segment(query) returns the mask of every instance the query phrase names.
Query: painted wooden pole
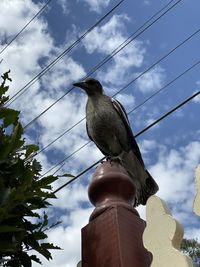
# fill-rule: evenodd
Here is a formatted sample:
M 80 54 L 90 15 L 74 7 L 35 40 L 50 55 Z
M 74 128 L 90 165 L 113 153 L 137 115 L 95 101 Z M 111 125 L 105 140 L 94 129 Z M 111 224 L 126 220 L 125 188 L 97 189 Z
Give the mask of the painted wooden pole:
M 132 204 L 135 197 L 135 186 L 125 170 L 121 165 L 115 162 L 104 162 L 96 169 L 88 191 L 90 201 L 96 207 L 90 217 L 89 223 L 82 229 L 82 267 L 149 267 L 151 263 L 151 254 L 143 247 L 142 237 L 145 226 L 145 222 L 140 218 L 137 211 L 133 208 Z

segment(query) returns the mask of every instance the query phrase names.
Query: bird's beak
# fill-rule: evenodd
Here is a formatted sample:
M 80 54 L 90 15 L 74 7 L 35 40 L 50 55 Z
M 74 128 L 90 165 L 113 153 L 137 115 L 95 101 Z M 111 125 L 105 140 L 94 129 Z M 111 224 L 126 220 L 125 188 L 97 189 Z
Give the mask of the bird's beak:
M 82 82 L 78 82 L 73 84 L 73 86 L 83 88 L 81 89 L 86 89 L 87 87 L 86 83 L 83 81 Z

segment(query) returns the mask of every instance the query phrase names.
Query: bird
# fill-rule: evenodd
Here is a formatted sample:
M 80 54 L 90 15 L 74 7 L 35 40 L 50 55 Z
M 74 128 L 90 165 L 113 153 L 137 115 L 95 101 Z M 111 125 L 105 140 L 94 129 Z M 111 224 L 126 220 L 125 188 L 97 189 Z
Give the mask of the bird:
M 118 160 L 128 173 L 135 185 L 136 189 L 136 196 L 133 205 L 134 207 L 141 204 L 146 206 L 147 199 L 158 191 L 159 187 L 151 175 L 146 168 L 138 145 L 134 137 L 126 111 L 122 104 L 117 100 L 106 95 L 101 84 L 97 79 L 91 78 L 86 78 L 85 80 L 72 84 L 76 87 L 78 87 L 84 90 L 88 97 L 86 107 L 86 128 L 88 136 L 96 145 L 103 154 L 110 160 Z

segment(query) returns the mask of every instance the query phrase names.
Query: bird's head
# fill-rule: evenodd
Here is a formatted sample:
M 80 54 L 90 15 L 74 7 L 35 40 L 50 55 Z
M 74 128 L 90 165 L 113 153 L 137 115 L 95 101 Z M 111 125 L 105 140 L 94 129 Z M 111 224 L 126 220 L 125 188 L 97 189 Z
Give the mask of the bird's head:
M 103 94 L 103 89 L 101 83 L 97 80 L 93 78 L 88 78 L 83 81 L 79 82 L 73 84 L 74 86 L 82 88 L 87 94 L 89 96 L 100 94 Z

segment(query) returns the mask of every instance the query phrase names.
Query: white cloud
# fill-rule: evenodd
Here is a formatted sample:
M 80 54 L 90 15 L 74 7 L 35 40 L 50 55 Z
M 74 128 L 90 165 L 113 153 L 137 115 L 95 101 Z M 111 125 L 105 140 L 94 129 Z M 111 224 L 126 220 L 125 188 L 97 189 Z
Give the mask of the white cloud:
M 78 0 L 78 1 L 86 3 L 89 7 L 90 11 L 96 12 L 99 13 L 101 12 L 103 8 L 105 8 L 109 5 L 110 1 L 111 0 Z
M 89 54 L 96 52 L 107 56 L 111 54 L 120 44 L 124 42 L 126 38 L 125 23 L 129 18 L 124 14 L 122 15 L 115 15 L 106 23 L 102 26 L 98 27 L 87 36 L 83 42 L 84 46 Z M 130 71 L 131 67 L 139 67 L 143 64 L 143 60 L 145 49 L 142 41 L 135 40 L 125 48 L 113 57 L 113 63 L 104 70 L 99 71 L 97 75 L 99 79 L 111 85 L 124 85 L 124 82 L 133 75 Z
M 159 89 L 163 86 L 163 82 L 165 79 L 165 72 L 163 68 L 159 66 L 157 66 L 151 70 L 143 75 L 136 81 L 136 85 L 137 85 L 139 90 L 143 93 L 155 92 L 155 91 Z
M 159 185 L 160 189 L 158 195 L 166 201 L 170 203 L 179 203 L 179 208 L 185 211 L 191 211 L 192 207 L 190 205 L 191 201 L 187 202 L 188 198 L 192 198 L 194 194 L 194 171 L 197 165 L 200 161 L 200 142 L 196 141 L 192 141 L 186 146 L 178 149 L 164 150 L 163 146 L 160 154 L 158 162 L 149 168 L 152 174 L 155 178 Z
M 10 93 L 18 90 L 36 74 L 40 69 L 38 62 L 42 58 L 49 56 L 53 45 L 53 41 L 47 31 L 48 26 L 44 20 L 40 16 L 40 19 L 35 19 L 23 33 L 3 52 L 1 56 L 3 59 L 2 64 L 0 64 L 0 69 L 1 73 L 11 68 L 11 76 L 13 80 L 10 87 Z M 25 2 L 16 0 L 8 1 L 0 1 L 0 31 L 2 35 L 0 39 L 5 39 L 9 41 L 24 25 L 28 21 L 35 15 L 40 7 L 29 0 Z M 39 88 L 38 81 L 32 88 L 32 94 L 36 93 Z M 4 48 L 5 44 L 0 46 L 0 48 Z
M 32 2 L 31 0 L 23 1 L 14 0 L 10 1 L 2 0 L 0 4 L 1 8 L 0 25 L 0 36 L 5 38 L 8 39 L 8 35 L 12 36 L 13 35 L 14 35 L 22 29 L 27 22 L 38 12 L 41 7 L 41 4 L 37 5 Z M 33 21 L 31 26 L 29 27 L 33 27 L 34 22 Z
M 69 8 L 68 4 L 69 4 L 67 0 L 58 0 L 58 4 L 60 4 L 61 8 L 62 6 L 63 12 L 65 15 L 68 15 L 69 11 Z
M 197 95 L 193 100 L 193 102 L 198 103 L 200 103 L 200 95 Z M 193 94 L 198 92 L 199 90 L 200 92 L 200 81 L 198 81 L 196 82 L 197 88 L 197 89 Z
M 150 1 L 149 0 L 145 0 L 144 3 L 145 5 L 150 6 Z
M 128 111 L 132 109 L 134 107 L 135 103 L 135 99 L 133 95 L 129 94 L 118 94 L 115 98 L 123 105 L 127 113 L 128 113 Z
M 184 237 L 188 239 L 198 239 L 199 242 L 200 240 L 200 229 L 198 228 L 192 227 L 194 228 L 190 228 L 186 229 Z
M 155 140 L 151 140 L 146 139 L 142 140 L 139 144 L 140 150 L 146 166 L 148 164 L 150 163 L 152 159 L 150 155 L 151 155 L 152 151 L 156 148 L 158 144 L 157 143 Z
M 81 76 L 82 77 L 86 75 L 86 74 L 82 66 L 72 59 L 72 58 L 68 57 L 64 57 L 58 64 L 54 65 L 53 69 L 51 69 L 48 73 L 48 75 L 44 75 L 42 78 L 42 84 L 44 88 L 48 88 L 49 93 L 50 91 L 50 96 L 55 98 L 55 94 L 57 98 L 64 93 L 63 92 L 63 91 L 67 91 L 71 88 L 72 84 L 72 82 L 79 80 Z
M 159 195 L 171 204 L 176 203 L 178 208 L 172 209 L 181 220 L 185 219 L 186 212 L 191 209 L 191 195 L 194 190 L 193 183 L 194 168 L 200 160 L 200 143 L 194 141 L 183 147 L 173 150 L 153 140 L 145 140 L 141 145 L 146 162 L 152 164 L 149 169 L 160 185 Z M 11 76 L 13 80 L 11 87 L 12 94 L 18 90 L 40 71 L 42 67 L 49 63 L 65 48 L 66 44 L 55 47 L 55 41 L 49 32 L 49 25 L 41 15 L 26 30 L 2 55 L 3 60 L 0 66 L 1 73 L 11 68 Z M 52 230 L 49 235 L 49 241 L 61 246 L 65 251 L 51 251 L 54 258 L 52 262 L 45 262 L 44 266 L 70 267 L 75 266 L 80 259 L 80 230 L 87 222 L 92 209 L 81 209 L 82 203 L 88 203 L 87 190 L 81 180 L 62 190 L 58 193 L 58 199 L 53 202 L 56 211 L 67 212 L 62 216 L 63 224 Z M 71 88 L 71 83 L 85 75 L 85 71 L 82 65 L 71 56 L 63 59 L 40 80 L 35 83 L 15 104 L 17 108 L 22 110 L 23 122 L 27 123 L 41 112 Z M 62 132 L 85 116 L 85 107 L 86 97 L 75 89 L 38 120 L 39 124 L 31 126 L 31 130 L 37 133 L 41 145 L 46 145 Z M 143 41 L 136 40 L 119 53 L 105 69 L 98 72 L 97 77 L 101 79 L 110 92 L 116 93 L 119 86 L 124 85 L 130 78 L 135 76 L 131 68 L 142 67 L 144 61 L 145 49 Z M 126 24 L 130 19 L 124 14 L 112 16 L 110 20 L 102 26 L 98 27 L 82 42 L 88 55 L 96 53 L 102 56 L 107 56 L 127 37 Z M 0 36 L 2 40 L 10 40 L 39 9 L 42 4 L 37 4 L 29 0 L 25 1 L 11 0 L 0 0 Z M 55 153 L 55 161 L 63 155 L 68 155 L 83 144 L 88 141 L 84 121 L 81 124 L 54 144 L 48 152 L 52 161 L 52 154 Z M 93 143 L 91 143 L 66 163 L 61 172 L 66 171 L 75 175 L 81 167 L 87 167 L 92 163 L 98 160 L 102 155 Z M 138 81 L 138 87 L 144 93 L 153 91 L 162 86 L 165 76 L 165 72 L 161 67 L 157 67 Z M 116 96 L 125 107 L 127 111 L 133 107 L 136 99 L 131 94 L 125 93 Z M 110 1 L 85 1 L 91 10 L 98 12 L 108 5 Z M 51 165 L 46 153 L 41 153 L 39 157 L 46 171 Z M 148 160 L 152 151 L 159 154 L 158 161 L 154 164 Z M 68 178 L 60 178 L 53 186 L 56 188 L 66 182 Z M 144 219 L 144 207 L 138 207 Z M 67 1 L 60 0 L 59 4 L 68 4 Z
M 200 103 L 200 95 L 199 95 L 195 97 L 193 101 L 196 103 Z
M 81 202 L 88 202 L 87 187 L 80 183 L 80 180 L 73 183 L 69 186 L 65 187 L 64 189 L 59 191 L 56 195 L 58 199 L 52 200 L 51 203 L 55 209 L 56 208 L 71 211 L 78 209 L 80 206 Z M 62 182 L 63 180 L 62 185 L 65 179 L 65 182 L 68 181 L 69 178 L 66 177 L 62 179 Z M 55 183 L 55 188 L 57 188 L 57 186 L 61 184 L 59 180 L 58 182 Z
M 181 224 L 185 226 L 185 232 L 184 236 L 189 239 L 194 238 L 198 238 L 200 241 L 200 232 L 198 226 L 198 216 L 195 215 L 193 211 L 193 202 L 195 194 L 195 180 L 194 176 L 195 172 L 195 169 L 200 162 L 200 141 L 193 141 L 189 142 L 186 146 L 179 147 L 178 149 L 170 149 L 164 145 L 150 140 L 145 140 L 141 143 L 141 147 L 144 153 L 145 154 L 151 151 L 151 154 L 156 152 L 158 154 L 158 158 L 157 162 L 147 167 L 150 172 L 159 185 L 159 190 L 157 194 L 160 197 L 166 202 L 172 213 L 174 218 L 178 220 Z M 139 206 L 137 210 L 139 211 L 141 217 L 145 220 L 145 209 L 143 206 Z
M 156 143 L 152 140 L 144 140 L 141 145 L 144 153 L 148 154 L 158 152 L 158 161 L 154 164 L 148 167 L 149 170 L 158 183 L 160 187 L 158 194 L 161 198 L 169 203 L 172 208 L 173 216 L 182 223 L 188 222 L 190 223 L 195 222 L 195 218 L 190 217 L 190 221 L 188 221 L 188 215 L 192 210 L 192 205 L 194 194 L 194 171 L 196 166 L 200 161 L 200 142 L 194 141 L 188 143 L 188 145 L 180 147 L 177 149 L 170 149 L 164 145 Z M 59 193 L 59 199 L 55 200 L 54 207 L 58 207 L 64 209 L 70 209 L 70 205 L 74 211 L 67 215 L 62 217 L 64 224 L 56 229 L 51 231 L 49 240 L 65 248 L 64 252 L 53 251 L 54 260 L 50 263 L 60 267 L 73 266 L 80 260 L 80 231 L 83 226 L 87 224 L 88 218 L 92 211 L 92 209 L 82 210 L 78 207 L 83 200 L 87 201 L 86 189 L 79 183 L 77 183 Z M 198 229 L 194 227 L 186 228 L 185 236 L 189 238 L 196 237 L 200 238 L 200 233 Z M 141 206 L 136 209 L 139 211 L 141 218 L 145 219 L 145 207 Z
M 78 209 L 70 213 L 70 215 L 64 216 L 61 219 L 69 225 L 65 227 L 61 226 L 57 227 L 48 232 L 48 240 L 49 242 L 61 247 L 64 250 L 51 250 L 52 255 L 54 260 L 48 261 L 42 257 L 41 259 L 44 267 L 75 267 L 81 258 L 81 233 L 80 229 L 85 226 L 88 222 L 89 216 L 93 210 L 90 208 L 88 209 Z M 34 263 L 32 267 L 38 267 L 39 265 Z
M 54 46 L 54 40 L 49 33 L 49 26 L 41 16 L 40 16 L 32 22 L 23 34 L 8 47 L 2 55 L 4 60 L 0 65 L 0 72 L 2 73 L 11 68 L 11 76 L 13 81 L 10 85 L 9 94 L 13 95 L 17 91 L 21 88 L 37 74 L 41 71 L 42 67 L 50 63 L 65 47 L 61 45 L 59 48 Z M 27 92 L 14 102 L 13 106 L 20 110 L 23 123 L 26 124 L 29 122 L 71 88 L 71 83 L 76 80 L 85 75 L 83 67 L 71 57 L 66 57 L 61 60 L 39 80 L 30 87 Z M 31 126 L 40 137 L 40 145 L 46 145 L 62 131 L 71 126 L 84 116 L 84 99 L 74 91 L 56 105 L 38 121 L 43 128 Z M 7 39 L 11 39 L 11 34 L 18 32 L 20 27 L 27 21 L 39 10 L 40 6 L 35 4 L 29 0 L 25 4 L 21 1 L 12 0 L 10 1 L 0 1 L 0 20 L 2 20 L 1 26 Z M 64 138 L 62 142 L 58 142 L 51 148 L 57 148 L 65 152 L 77 147 L 76 141 L 80 140 L 80 144 L 86 140 L 79 134 L 80 126 L 74 133 L 74 138 Z M 49 167 L 46 156 L 43 153 L 42 161 L 45 166 L 44 170 Z M 10 16 L 6 16 L 10 11 L 10 7 L 12 13 L 12 23 L 9 22 Z M 12 2 L 12 8 L 9 6 Z

